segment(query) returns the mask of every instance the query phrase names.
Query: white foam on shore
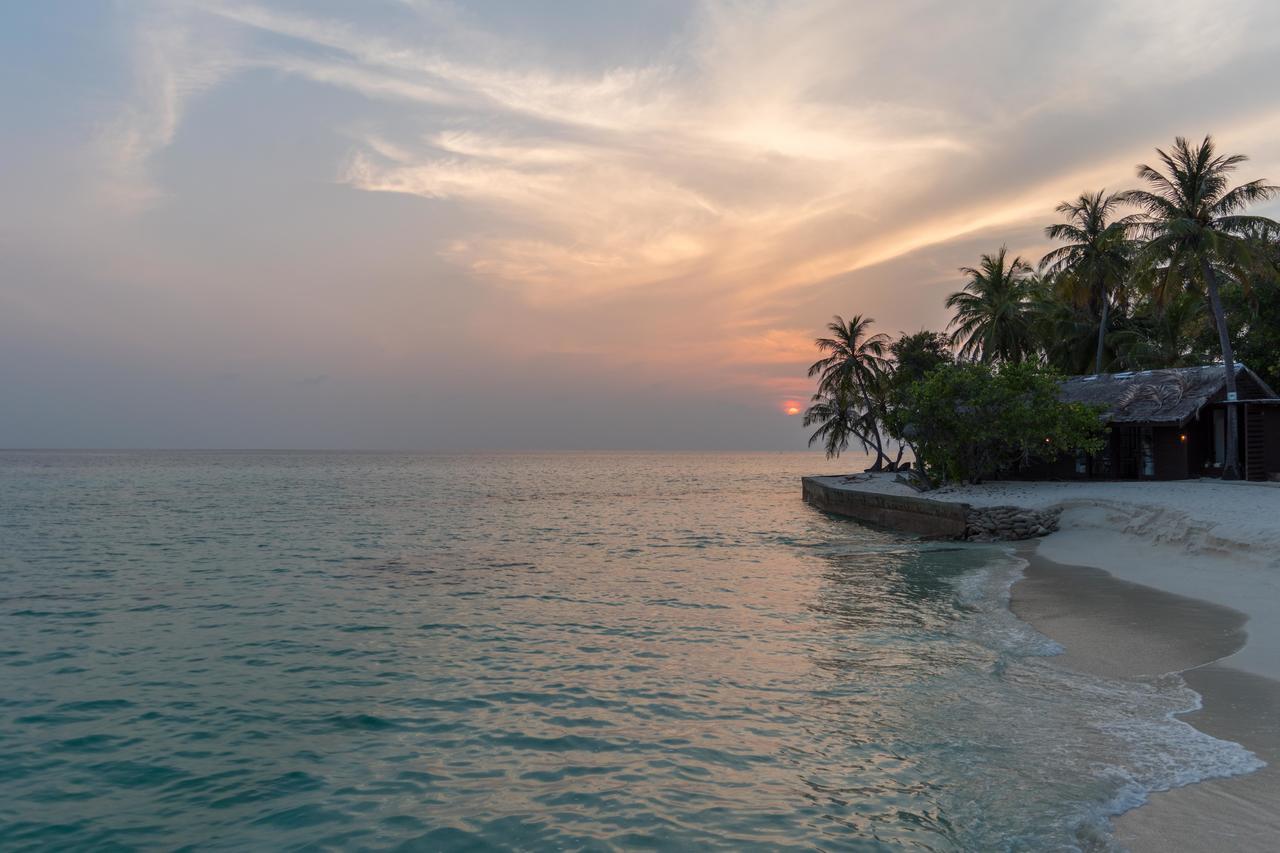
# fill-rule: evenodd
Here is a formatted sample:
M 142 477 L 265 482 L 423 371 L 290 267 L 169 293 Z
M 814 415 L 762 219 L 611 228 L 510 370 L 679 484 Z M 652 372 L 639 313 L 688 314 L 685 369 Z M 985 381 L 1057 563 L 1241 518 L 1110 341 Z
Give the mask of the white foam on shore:
M 1121 679 L 1073 671 L 1043 659 L 1061 653 L 1064 647 L 1015 615 L 1009 606 L 1011 587 L 1022 577 L 1027 562 L 1008 549 L 987 567 L 956 580 L 956 604 L 974 613 L 969 637 L 1000 652 L 999 675 L 1003 681 L 1021 684 L 1044 697 L 1044 716 L 1022 721 L 1016 715 L 1008 720 L 1010 742 L 1017 742 L 1022 732 L 1043 738 L 1046 723 L 1062 733 L 1057 743 L 1034 742 L 1030 737 L 1022 747 L 1040 752 L 1045 763 L 1066 775 L 1082 774 L 1098 781 L 1100 799 L 1065 817 L 1066 828 L 1080 840 L 1080 849 L 1111 849 L 1110 819 L 1147 802 L 1151 794 L 1211 779 L 1247 774 L 1266 765 L 1260 758 L 1240 744 L 1207 735 L 1178 717 L 1202 708 L 1202 697 L 1176 673 L 1153 677 Z M 1010 714 L 1013 709 L 999 706 L 999 696 L 978 698 L 980 703 L 990 701 L 992 714 Z
M 1194 698 L 1187 708 L 1169 712 L 1165 720 L 1156 724 L 1135 720 L 1106 724 L 1107 731 L 1133 745 L 1138 763 L 1137 770 L 1113 766 L 1106 771 L 1123 781 L 1121 789 L 1105 808 L 1109 815 L 1116 816 L 1146 803 L 1152 793 L 1181 787 L 1210 779 L 1244 775 L 1267 766 L 1264 761 L 1238 743 L 1212 737 L 1176 717 L 1197 710 L 1202 706 L 1201 697 L 1189 688 L 1185 688 Z M 1181 752 L 1176 758 L 1164 749 L 1171 735 L 1178 738 Z
M 1003 558 L 995 561 L 990 567 L 967 575 L 957 581 L 955 597 L 957 605 L 964 609 L 978 612 L 981 618 L 973 623 L 982 634 L 973 638 L 986 645 L 992 645 L 1002 652 L 1021 655 L 1050 656 L 1061 654 L 1064 650 L 1060 644 L 1014 614 L 1010 606 L 1013 585 L 1022 578 L 1028 562 L 1006 548 Z

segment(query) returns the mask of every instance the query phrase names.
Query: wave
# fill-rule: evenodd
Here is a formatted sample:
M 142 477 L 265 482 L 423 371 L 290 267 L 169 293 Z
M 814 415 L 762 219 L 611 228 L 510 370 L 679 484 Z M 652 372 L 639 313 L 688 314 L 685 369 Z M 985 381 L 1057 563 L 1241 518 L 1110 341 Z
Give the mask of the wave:
M 966 696 L 975 711 L 1001 719 L 999 739 L 1020 754 L 1011 773 L 1040 788 L 1042 817 L 1064 837 L 1075 839 L 1075 850 L 1112 849 L 1111 819 L 1147 802 L 1151 794 L 1211 779 L 1247 774 L 1266 764 L 1241 744 L 1207 735 L 1179 717 L 1202 708 L 1202 698 L 1178 673 L 1131 678 L 1115 678 L 1070 670 L 1054 659 L 1064 647 L 1015 615 L 1009 606 L 1012 587 L 1022 576 L 1028 563 L 1010 550 L 997 553 L 986 566 L 960 577 L 955 584 L 955 603 L 968 617 L 957 622 L 957 633 L 991 650 L 989 681 Z M 1025 802 L 988 802 L 995 814 L 1029 806 Z M 1016 837 L 1016 827 L 1007 826 L 983 840 Z

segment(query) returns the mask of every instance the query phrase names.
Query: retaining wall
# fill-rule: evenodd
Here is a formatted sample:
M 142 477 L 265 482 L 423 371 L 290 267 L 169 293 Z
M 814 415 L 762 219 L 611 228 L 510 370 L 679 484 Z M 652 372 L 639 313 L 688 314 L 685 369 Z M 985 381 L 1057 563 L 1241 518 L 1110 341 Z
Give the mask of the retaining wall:
M 838 488 L 825 484 L 817 478 L 807 477 L 802 479 L 804 499 L 810 504 L 824 511 L 900 531 L 917 534 L 928 538 L 961 539 L 967 534 L 968 504 L 937 501 L 924 498 L 884 494 L 850 488 Z
M 1002 541 L 1027 539 L 1045 535 L 1057 529 L 1060 510 L 1052 509 L 1037 511 L 1011 506 L 974 507 L 970 504 L 899 495 L 892 495 L 829 484 L 818 478 L 802 478 L 804 500 L 821 510 L 890 529 L 938 539 L 965 539 L 975 541 Z

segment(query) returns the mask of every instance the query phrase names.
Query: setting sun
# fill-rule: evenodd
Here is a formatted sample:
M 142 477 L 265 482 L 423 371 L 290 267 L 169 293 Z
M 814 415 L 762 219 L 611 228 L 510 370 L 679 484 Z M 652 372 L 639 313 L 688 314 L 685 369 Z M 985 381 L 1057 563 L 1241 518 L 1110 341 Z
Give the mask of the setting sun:
M 787 401 L 783 403 L 783 410 L 787 415 L 792 416 L 800 414 L 801 410 L 799 404 L 793 401 Z

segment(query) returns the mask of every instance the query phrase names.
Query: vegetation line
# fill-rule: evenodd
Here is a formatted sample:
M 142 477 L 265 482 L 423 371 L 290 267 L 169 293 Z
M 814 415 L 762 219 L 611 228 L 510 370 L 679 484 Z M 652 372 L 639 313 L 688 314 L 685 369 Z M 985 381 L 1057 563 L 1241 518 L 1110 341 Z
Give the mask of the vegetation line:
M 1250 365 L 1269 385 L 1280 385 L 1280 224 L 1246 210 L 1280 192 L 1262 178 L 1231 187 L 1231 175 L 1247 157 L 1218 154 L 1211 135 L 1194 145 L 1179 136 L 1169 150 L 1156 149 L 1159 164 L 1136 167 L 1143 187 L 1116 193 L 1088 192 L 1055 208 L 1064 220 L 1046 227 L 1045 236 L 1060 243 L 1034 265 L 1002 247 L 961 270 L 966 283 L 945 302 L 954 313 L 945 333 L 924 330 L 894 339 L 872 332 L 872 318 L 836 316 L 816 344 L 822 356 L 808 371 L 819 385 L 804 416 L 805 427 L 816 427 L 809 440 L 836 457 L 854 441 L 876 456 L 872 471 L 900 468 L 905 446 L 918 462 L 911 470 L 924 486 L 942 480 L 973 480 L 1070 451 L 1095 452 L 1103 443 L 1099 411 L 1057 400 L 1057 384 L 1063 375 L 1181 367 L 1221 361 L 1229 400 L 1235 398 L 1237 357 Z M 1241 477 L 1236 406 L 1227 406 L 1225 480 Z M 890 458 L 887 439 L 897 443 L 896 459 Z

